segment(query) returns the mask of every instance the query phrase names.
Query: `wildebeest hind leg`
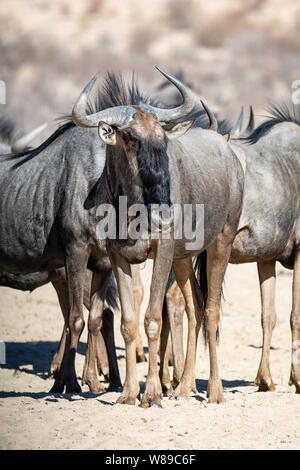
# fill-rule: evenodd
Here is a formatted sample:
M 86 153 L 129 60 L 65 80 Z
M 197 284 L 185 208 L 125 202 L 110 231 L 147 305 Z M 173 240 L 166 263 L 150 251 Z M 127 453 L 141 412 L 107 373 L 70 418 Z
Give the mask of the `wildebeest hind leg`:
M 174 262 L 173 268 L 177 282 L 181 290 L 185 300 L 185 304 L 188 321 L 188 334 L 186 358 L 183 373 L 179 384 L 173 394 L 176 398 L 180 397 L 185 398 L 189 397 L 190 393 L 195 388 L 195 362 L 196 354 L 197 332 L 203 315 L 201 303 L 202 299 L 201 293 L 199 292 L 194 273 L 191 257 L 186 259 Z
M 168 354 L 168 342 L 170 330 L 170 326 L 166 304 L 166 300 L 164 300 L 162 315 L 162 327 L 160 341 L 160 363 L 159 374 L 163 392 L 169 394 L 174 390 L 171 383 L 169 371 L 168 366 L 169 359 Z
M 210 367 L 210 374 L 207 389 L 207 397 L 209 403 L 220 403 L 224 401 L 222 383 L 219 374 L 217 358 L 217 349 L 216 351 L 217 339 L 216 334 L 218 329 L 220 313 L 221 290 L 225 273 L 230 255 L 234 233 L 230 226 L 225 225 L 222 231 L 216 240 L 207 250 L 207 278 L 208 292 L 207 301 L 205 309 L 205 324 L 209 349 Z
M 271 376 L 269 360 L 272 334 L 276 323 L 275 300 L 275 292 L 276 278 L 275 261 L 271 261 L 267 262 L 257 262 L 259 276 L 261 296 L 261 323 L 263 331 L 263 343 L 261 360 L 255 381 L 255 382 L 259 387 L 259 391 L 275 391 L 275 386 Z
M 146 362 L 146 357 L 144 351 L 141 333 L 140 332 L 140 310 L 144 295 L 144 290 L 140 274 L 140 265 L 131 265 L 132 282 L 133 288 L 133 294 L 135 309 L 137 313 L 138 317 L 138 328 L 136 342 L 136 359 L 137 363 Z
M 83 294 L 88 256 L 84 247 L 76 246 L 66 248 L 66 269 L 68 290 L 70 302 L 70 308 L 65 325 L 66 341 L 64 354 L 62 363 L 50 393 L 62 393 L 66 386 L 66 393 L 81 393 L 81 388 L 77 380 L 75 368 L 75 357 L 80 336 L 84 327 L 83 310 Z
M 121 311 L 121 332 L 125 342 L 126 356 L 126 375 L 122 395 L 118 398 L 117 403 L 134 405 L 138 396 L 139 396 L 140 388 L 137 378 L 136 367 L 136 340 L 138 325 L 137 313 L 135 309 L 132 288 L 132 282 L 130 265 L 125 259 L 115 252 L 109 252 L 110 257 L 118 287 L 120 297 Z
M 170 329 L 173 359 L 173 375 L 172 384 L 175 388 L 179 383 L 183 374 L 184 364 L 183 332 L 183 318 L 185 310 L 185 301 L 177 282 L 174 282 L 169 289 L 166 295 L 166 300 Z
M 96 367 L 97 359 L 97 349 L 99 346 L 99 337 L 101 334 L 102 320 L 103 310 L 106 293 L 107 288 L 111 273 L 111 270 L 103 274 L 93 274 L 91 289 L 91 306 L 88 319 L 88 338 L 86 355 L 83 376 L 83 381 L 89 386 L 91 393 L 98 393 L 106 391 L 98 379 Z

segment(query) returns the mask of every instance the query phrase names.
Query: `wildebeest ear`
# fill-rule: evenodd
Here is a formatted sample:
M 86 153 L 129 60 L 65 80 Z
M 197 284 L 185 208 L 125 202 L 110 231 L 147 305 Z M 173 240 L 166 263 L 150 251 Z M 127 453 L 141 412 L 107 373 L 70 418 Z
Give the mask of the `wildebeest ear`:
M 115 146 L 117 141 L 116 136 L 116 132 L 114 128 L 113 128 L 109 125 L 103 122 L 99 122 L 98 130 L 99 134 L 99 135 L 105 144 Z
M 174 139 L 179 137 L 185 134 L 191 127 L 194 123 L 195 119 L 193 119 L 186 121 L 177 123 L 173 125 L 168 124 L 168 125 L 163 126 L 164 130 L 166 134 L 169 139 Z

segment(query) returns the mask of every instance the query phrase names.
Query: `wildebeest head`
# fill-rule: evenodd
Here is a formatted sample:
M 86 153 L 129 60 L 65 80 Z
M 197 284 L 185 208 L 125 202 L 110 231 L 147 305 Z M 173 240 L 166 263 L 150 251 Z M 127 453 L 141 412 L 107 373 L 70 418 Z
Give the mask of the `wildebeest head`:
M 72 116 L 74 123 L 82 127 L 98 127 L 100 137 L 107 145 L 115 147 L 123 151 L 136 179 L 140 178 L 145 203 L 149 209 L 152 204 L 166 204 L 171 207 L 170 192 L 169 162 L 167 152 L 167 145 L 168 139 L 182 136 L 192 125 L 195 118 L 188 118 L 196 104 L 194 96 L 189 88 L 177 79 L 159 69 L 158 69 L 165 77 L 175 85 L 180 92 L 184 103 L 172 109 L 164 109 L 142 102 L 137 105 L 126 105 L 116 106 L 91 114 L 86 113 L 88 98 L 90 92 L 98 76 L 94 77 L 85 88 L 74 105 Z

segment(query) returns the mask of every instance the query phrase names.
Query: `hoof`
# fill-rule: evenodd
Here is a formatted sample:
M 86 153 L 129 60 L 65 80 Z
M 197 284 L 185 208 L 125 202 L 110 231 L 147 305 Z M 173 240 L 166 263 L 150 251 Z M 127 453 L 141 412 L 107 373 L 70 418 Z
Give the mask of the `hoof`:
M 124 395 L 121 395 L 121 397 L 119 397 L 116 403 L 120 404 L 135 405 L 136 401 L 136 399 L 137 398 Z
M 58 393 L 61 394 L 64 392 L 64 384 L 55 382 L 51 389 L 49 393 L 52 394 Z
M 191 387 L 185 382 L 181 382 L 177 387 L 173 393 L 173 395 L 176 400 L 179 399 L 183 399 L 181 400 L 187 399 L 190 397 Z
M 109 383 L 110 381 L 109 374 L 103 374 L 104 380 L 105 383 Z
M 100 382 L 96 383 L 98 384 L 89 385 L 90 392 L 94 394 L 105 393 L 106 391 L 104 387 L 100 384 Z
M 55 379 L 59 376 L 58 375 L 60 368 L 61 364 L 51 364 L 50 370 L 49 370 L 47 379 Z
M 185 400 L 184 397 L 180 396 L 178 396 L 177 398 L 176 396 L 176 401 L 179 402 L 183 402 Z
M 263 392 L 270 391 L 272 392 L 276 390 L 276 388 L 271 378 L 269 378 L 257 377 L 255 380 L 255 384 L 258 385 L 258 391 Z
M 225 401 L 223 394 L 223 390 L 221 381 L 218 381 L 214 382 L 209 380 L 208 382 L 207 393 L 208 403 L 218 403 L 216 404 L 224 403 Z
M 148 408 L 152 406 L 156 406 L 157 407 L 162 408 L 161 397 L 160 393 L 152 396 L 149 394 L 145 392 L 143 395 L 141 402 L 139 406 L 143 408 Z
M 151 407 L 156 408 L 163 408 L 162 405 L 163 404 L 159 404 L 153 403 L 151 406 Z
M 76 381 L 77 382 L 68 383 L 66 386 L 66 393 L 73 393 L 75 394 L 83 392 L 78 382 Z
M 87 385 L 88 386 L 91 393 L 95 393 L 96 394 L 105 392 L 105 389 L 100 382 L 96 376 L 90 375 L 85 374 L 82 378 L 81 384 L 83 385 Z
M 135 405 L 136 403 L 136 399 L 139 399 L 140 397 L 140 391 L 138 386 L 138 392 L 132 392 L 132 390 L 129 390 L 125 385 L 125 387 L 122 394 L 121 395 L 117 400 L 116 403 L 120 404 Z
M 163 384 L 162 385 L 162 389 L 163 393 L 167 395 L 171 395 L 173 392 L 173 388 L 171 384 L 172 383 L 165 384 L 167 383 Z
M 291 375 L 289 382 L 289 384 L 290 386 L 295 385 L 296 390 L 295 391 L 296 394 L 300 394 L 300 380 L 298 380 L 294 378 Z
M 214 396 L 210 396 L 208 399 L 208 403 L 213 404 L 220 404 L 225 402 L 225 400 L 223 396 L 223 394 Z

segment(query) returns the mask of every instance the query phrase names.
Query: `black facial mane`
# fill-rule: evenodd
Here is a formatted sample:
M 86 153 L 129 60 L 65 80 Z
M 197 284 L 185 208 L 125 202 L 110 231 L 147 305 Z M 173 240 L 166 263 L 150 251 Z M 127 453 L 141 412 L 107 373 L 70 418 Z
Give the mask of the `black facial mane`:
M 165 140 L 161 146 L 155 146 L 150 142 L 146 140 L 141 140 L 137 157 L 141 179 L 143 183 L 143 193 L 146 206 L 148 207 L 152 204 L 164 204 L 171 205 L 170 196 L 170 183 L 169 162 L 167 152 L 167 143 Z

